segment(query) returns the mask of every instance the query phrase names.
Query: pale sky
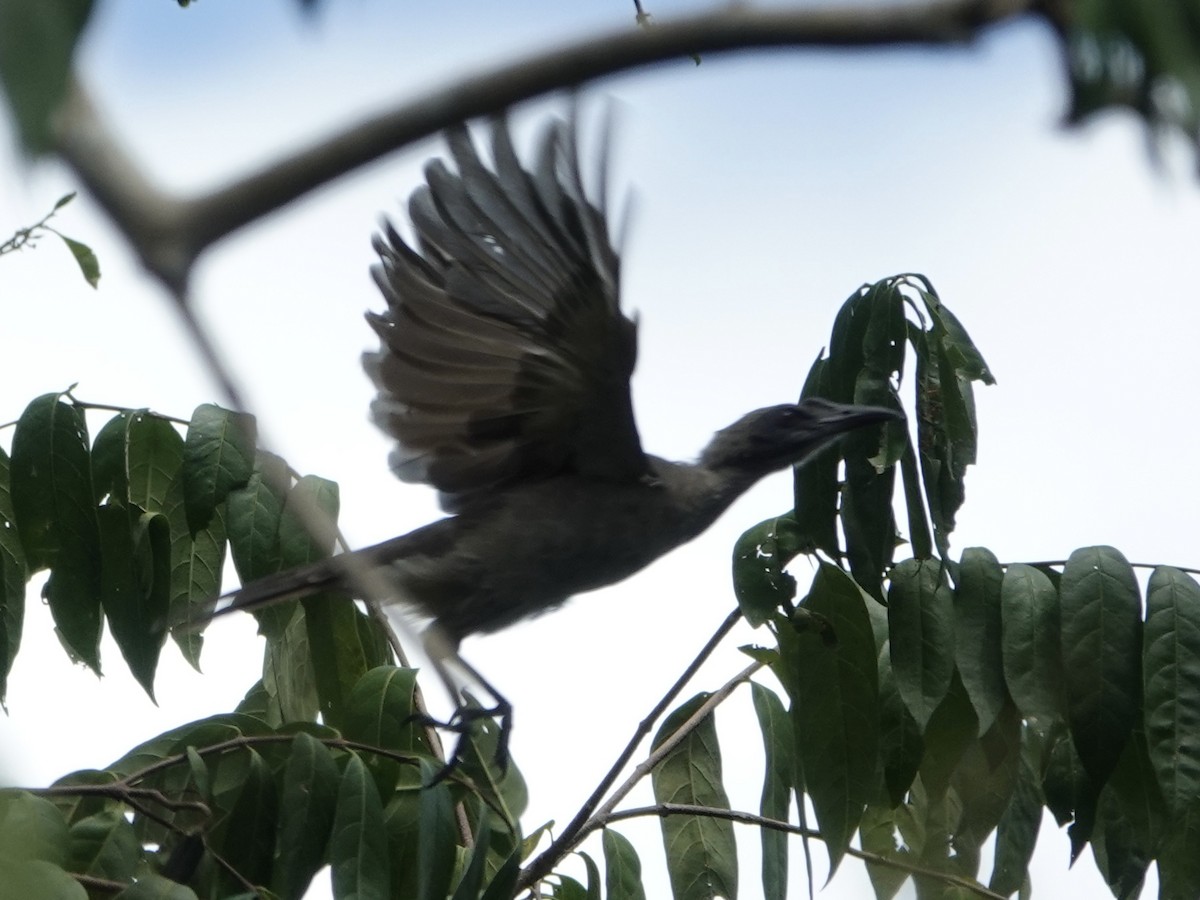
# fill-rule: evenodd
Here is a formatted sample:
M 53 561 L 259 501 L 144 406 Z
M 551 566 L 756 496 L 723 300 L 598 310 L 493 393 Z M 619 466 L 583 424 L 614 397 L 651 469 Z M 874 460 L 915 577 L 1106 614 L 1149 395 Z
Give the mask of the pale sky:
M 1048 30 L 1026 25 L 994 31 L 976 46 L 940 51 L 750 53 L 680 62 L 600 82 L 584 92 L 592 111 L 611 101 L 619 112 L 611 185 L 635 204 L 624 256 L 624 306 L 641 316 L 641 353 L 633 388 L 644 446 L 663 457 L 693 458 L 711 433 L 752 408 L 794 399 L 843 299 L 864 282 L 910 270 L 927 275 L 976 340 L 999 382 L 977 393 L 981 445 L 952 547 L 989 546 L 1003 562 L 1065 558 L 1076 547 L 1112 543 L 1132 561 L 1196 566 L 1197 426 L 1189 396 L 1200 370 L 1195 348 L 1200 190 L 1184 147 L 1167 143 L 1161 169 L 1150 162 L 1140 124 L 1118 113 L 1071 133 L 1058 126 L 1066 103 L 1060 61 Z M 311 20 L 289 3 L 202 0 L 186 11 L 165 0 L 109 0 L 100 5 L 80 58 L 82 76 L 133 155 L 163 184 L 184 193 L 213 185 L 443 80 L 543 45 L 632 23 L 632 6 L 620 0 L 429 4 L 328 0 Z M 401 533 L 438 516 L 431 490 L 397 483 L 386 469 L 387 443 L 365 418 L 371 390 L 357 359 L 373 342 L 361 313 L 382 303 L 368 277 L 371 235 L 381 214 L 395 215 L 440 143 L 433 138 L 345 178 L 211 249 L 196 269 L 195 302 L 244 387 L 268 441 L 297 468 L 341 483 L 343 528 L 356 546 Z M 551 818 L 565 824 L 641 719 L 734 605 L 728 575 L 731 544 L 742 530 L 790 506 L 789 476 L 768 478 L 703 537 L 620 586 L 578 598 L 558 613 L 465 644 L 465 655 L 515 702 L 514 756 L 530 783 L 529 831 Z M 56 223 L 97 250 L 104 274 L 98 293 L 87 287 L 55 244 L 0 261 L 6 324 L 0 339 L 0 420 L 13 420 L 32 397 L 79 382 L 77 397 L 188 416 L 196 403 L 221 400 L 179 327 L 168 300 L 85 196 Z M 104 680 L 68 662 L 36 597 L 31 589 L 24 644 L 9 683 L 8 717 L 0 720 L 0 759 L 9 782 L 40 786 L 76 768 L 102 767 L 139 741 L 186 721 L 231 708 L 260 672 L 252 621 L 228 621 L 209 631 L 203 676 L 194 676 L 169 644 L 161 662 L 156 709 L 131 679 L 114 645 L 106 641 Z M 36 220 L 77 182 L 56 163 L 21 164 L 10 139 L 0 141 L 0 234 Z M 733 806 L 757 810 L 762 752 L 745 691 L 717 715 Z M 1068 872 L 1066 840 L 1047 819 L 1033 874 L 1034 895 L 1076 900 L 1106 893 L 1089 856 Z M 666 896 L 656 821 L 619 826 L 639 847 L 651 897 Z M 746 664 L 736 645 L 766 638 L 743 629 L 685 694 L 717 687 Z M 758 897 L 757 833 L 739 826 L 742 897 Z M 835 900 L 869 895 L 862 866 L 849 859 L 822 896 Z M 515 119 L 523 137 L 562 101 L 524 103 Z M 703 3 L 655 1 L 649 9 L 661 19 Z M 648 786 L 629 805 L 650 802 Z

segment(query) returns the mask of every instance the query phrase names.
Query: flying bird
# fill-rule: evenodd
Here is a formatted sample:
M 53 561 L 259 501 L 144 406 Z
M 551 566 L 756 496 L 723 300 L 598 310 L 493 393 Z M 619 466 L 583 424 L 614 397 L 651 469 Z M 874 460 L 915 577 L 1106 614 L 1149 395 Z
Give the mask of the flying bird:
M 503 727 L 511 711 L 506 701 L 457 655 L 466 636 L 498 629 L 559 606 L 572 596 L 621 581 L 707 529 L 740 495 L 767 474 L 800 463 L 850 430 L 903 417 L 896 410 L 811 399 L 757 409 L 717 433 L 694 462 L 670 462 L 643 451 L 632 410 L 630 383 L 637 355 L 637 324 L 620 309 L 620 258 L 611 244 L 603 196 L 593 203 L 582 184 L 573 123 L 557 120 L 543 131 L 532 166 L 522 166 L 503 118 L 490 125 L 492 166 L 483 163 L 464 125 L 445 133 L 454 169 L 435 159 L 407 205 L 416 240 L 410 245 L 389 222 L 373 242 L 380 259 L 372 273 L 388 308 L 366 316 L 381 345 L 364 356 L 365 369 L 379 391 L 371 409 L 373 421 L 396 441 L 389 464 L 400 479 L 436 487 L 447 517 L 379 545 L 252 582 L 235 593 L 226 611 L 250 608 L 348 584 L 353 562 L 382 574 L 390 599 L 408 605 L 432 620 L 424 636 L 432 660 L 462 708 L 444 663 L 454 660 L 494 696 Z

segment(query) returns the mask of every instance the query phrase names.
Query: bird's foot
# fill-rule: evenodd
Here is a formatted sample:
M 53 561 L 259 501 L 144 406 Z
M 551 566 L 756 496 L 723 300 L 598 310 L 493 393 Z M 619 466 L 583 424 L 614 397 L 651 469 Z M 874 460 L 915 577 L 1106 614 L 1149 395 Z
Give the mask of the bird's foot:
M 512 708 L 506 699 L 496 696 L 494 706 L 482 707 L 469 694 L 466 702 L 459 705 L 449 720 L 444 722 L 426 714 L 414 715 L 413 721 L 457 734 L 453 752 L 443 766 L 425 786 L 429 788 L 437 785 L 459 768 L 472 768 L 469 764 L 476 761 L 485 769 L 484 759 L 487 745 L 494 740 L 495 745 L 490 755 L 492 765 L 496 767 L 501 779 L 507 774 L 509 762 L 509 742 L 512 726 Z M 498 721 L 498 728 L 491 727 Z

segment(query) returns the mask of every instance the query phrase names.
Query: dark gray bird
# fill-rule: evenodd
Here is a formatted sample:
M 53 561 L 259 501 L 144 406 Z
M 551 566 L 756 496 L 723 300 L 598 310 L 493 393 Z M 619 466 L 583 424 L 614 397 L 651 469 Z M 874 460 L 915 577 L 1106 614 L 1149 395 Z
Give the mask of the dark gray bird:
M 411 248 L 390 225 L 373 243 L 382 261 L 372 270 L 388 309 L 366 316 L 382 345 L 363 362 L 379 393 L 372 406 L 373 420 L 397 441 L 390 466 L 401 479 L 435 486 L 449 517 L 354 555 L 381 569 L 394 598 L 433 619 L 426 638 L 435 659 L 457 658 L 458 643 L 469 634 L 496 630 L 564 603 L 571 596 L 620 581 L 704 531 L 739 496 L 766 474 L 800 463 L 848 430 L 902 417 L 893 410 L 812 399 L 755 410 L 716 434 L 695 463 L 670 462 L 644 453 L 633 418 L 629 381 L 636 362 L 636 323 L 620 311 L 619 259 L 609 240 L 605 211 L 584 195 L 572 126 L 558 121 L 543 134 L 535 164 L 526 171 L 517 158 L 504 120 L 491 127 L 493 169 L 482 163 L 464 126 L 446 134 L 457 173 L 435 160 L 408 204 L 417 244 Z M 232 609 L 246 609 L 346 582 L 347 558 L 339 557 L 248 584 L 233 597 Z

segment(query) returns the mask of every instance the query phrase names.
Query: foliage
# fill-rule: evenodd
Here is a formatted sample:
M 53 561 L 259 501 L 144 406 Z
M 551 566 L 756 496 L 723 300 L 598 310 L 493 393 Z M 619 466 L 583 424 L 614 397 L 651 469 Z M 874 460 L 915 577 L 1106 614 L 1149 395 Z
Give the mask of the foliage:
M 739 876 L 733 820 L 760 826 L 763 896 L 786 897 L 790 833 L 823 841 L 833 871 L 850 855 L 865 860 L 878 897 L 891 897 L 911 878 L 919 897 L 1029 895 L 1029 866 L 1044 808 L 1070 830 L 1074 860 L 1087 846 L 1115 897 L 1137 896 L 1149 863 L 1157 863 L 1164 896 L 1200 896 L 1200 586 L 1179 568 L 1156 566 L 1142 591 L 1131 564 L 1114 547 L 1081 547 L 1060 563 L 1002 563 L 984 547 L 950 553 L 950 540 L 978 444 L 972 384 L 993 382 L 982 355 L 924 277 L 908 274 L 865 286 L 846 300 L 802 393 L 897 408 L 911 353 L 914 427 L 855 434 L 796 472 L 793 508 L 747 531 L 734 550 L 734 580 L 741 613 L 765 635 L 746 671 L 718 689 L 701 691 L 669 711 L 683 680 L 644 725 L 661 721 L 647 760 L 622 787 L 612 787 L 639 734 L 587 807 L 537 856 L 548 825 L 524 832 L 525 785 L 515 763 L 496 759 L 497 723 L 473 720 L 460 766 L 447 774 L 434 731 L 424 721 L 415 672 L 397 664 L 385 625 L 343 596 L 321 596 L 266 610 L 258 618 L 265 645 L 262 676 L 235 711 L 171 729 L 101 769 L 71 773 L 48 788 L 0 791 L 0 886 L 15 897 L 301 897 L 319 868 L 329 866 L 336 896 L 499 900 L 517 895 L 644 899 L 639 852 L 612 825 L 634 815 L 659 815 L 673 893 L 691 899 L 735 894 Z M 152 699 L 159 653 L 169 636 L 197 668 L 227 556 L 244 582 L 330 555 L 335 544 L 338 487 L 257 448 L 253 418 L 203 404 L 186 423 L 148 411 L 86 405 L 68 391 L 35 397 L 15 423 L 10 454 L 0 452 L 0 700 L 21 642 L 26 583 L 33 572 L 48 571 L 44 595 L 69 656 L 100 672 L 100 633 L 106 621 L 126 664 Z M 1200 143 L 1200 5 L 1188 0 L 1149 4 L 1075 0 L 1036 6 L 1059 30 L 1071 89 L 1070 122 L 1080 122 L 1114 105 L 1132 108 L 1154 133 L 1175 130 Z M 71 94 L 71 60 L 91 14 L 91 0 L 0 0 L 0 81 L 28 153 L 54 148 L 54 114 Z M 768 668 L 775 679 L 750 682 L 766 758 L 758 813 L 729 808 L 715 713 L 737 685 Z M 93 287 L 99 276 L 95 255 L 47 224 L 72 195 L 0 246 L 0 254 L 33 245 L 46 231 L 60 236 Z M 657 804 L 649 810 L 616 810 L 629 784 L 650 774 Z M 802 552 L 819 560 L 802 598 L 786 565 Z M 604 872 L 578 845 L 600 830 Z M 985 842 L 995 835 L 988 886 L 977 882 Z M 903 500 L 904 539 L 893 506 L 898 471 Z M 583 882 L 562 870 L 571 855 L 583 866 Z
M 1151 860 L 1178 896 L 1200 891 L 1189 842 L 1200 804 L 1200 586 L 1176 568 L 1151 573 L 1144 608 L 1131 565 L 1113 547 L 1082 548 L 1060 565 L 1001 563 L 983 547 L 945 554 L 977 440 L 971 384 L 993 380 L 981 355 L 925 277 L 909 274 L 862 287 L 846 301 L 803 392 L 898 407 L 907 354 L 915 356 L 915 436 L 899 426 L 854 436 L 795 473 L 795 508 L 746 532 L 734 553 L 734 582 L 744 615 L 773 640 L 746 650 L 757 663 L 720 691 L 696 694 L 663 719 L 642 774 L 651 773 L 675 897 L 734 896 L 738 879 L 735 838 L 725 791 L 715 711 L 739 681 L 767 665 L 785 691 L 783 700 L 763 681 L 752 686 L 766 757 L 761 807 L 764 897 L 784 897 L 789 866 L 787 831 L 822 839 L 834 870 L 848 852 L 867 860 L 878 897 L 891 897 L 910 876 L 922 897 L 1003 896 L 1028 887 L 1028 867 L 1044 807 L 1069 826 L 1075 856 L 1090 842 L 1097 866 L 1118 897 L 1135 896 Z M 622 812 L 594 814 L 531 860 L 541 829 L 527 840 L 519 823 L 526 792 L 516 765 L 496 765 L 496 723 L 484 717 L 469 738 L 463 766 L 438 782 L 443 763 L 421 719 L 415 671 L 395 666 L 384 626 L 343 597 L 324 596 L 267 609 L 258 620 L 266 642 L 262 676 L 235 711 L 175 728 L 100 770 L 73 773 L 47 789 L 0 792 L 0 849 L 0 878 L 187 897 L 301 896 L 318 869 L 329 864 L 337 896 L 500 898 L 540 882 L 552 896 L 643 897 L 638 851 L 611 827 Z M 88 418 L 106 411 L 66 392 L 34 398 L 15 425 L 11 457 L 0 452 L 0 558 L 3 562 L 3 676 L 19 648 L 25 583 L 32 571 L 49 570 L 46 597 L 67 651 L 99 672 L 99 634 L 105 619 L 129 668 L 151 696 L 159 652 L 169 635 L 196 666 L 227 554 L 246 581 L 332 553 L 338 491 L 332 482 L 291 472 L 283 460 L 255 448 L 254 419 L 204 404 L 184 423 L 144 410 L 117 410 L 90 438 Z M 602 828 L 605 877 L 585 853 L 586 886 L 558 869 L 586 835 Z M 816 574 L 802 599 L 784 566 L 801 551 L 818 557 Z M 900 561 L 892 502 L 898 470 L 913 555 Z M 991 883 L 978 884 L 983 844 L 996 834 Z M 815 811 L 815 831 L 788 824 L 792 804 Z M 302 505 L 328 523 L 314 531 L 296 518 Z

